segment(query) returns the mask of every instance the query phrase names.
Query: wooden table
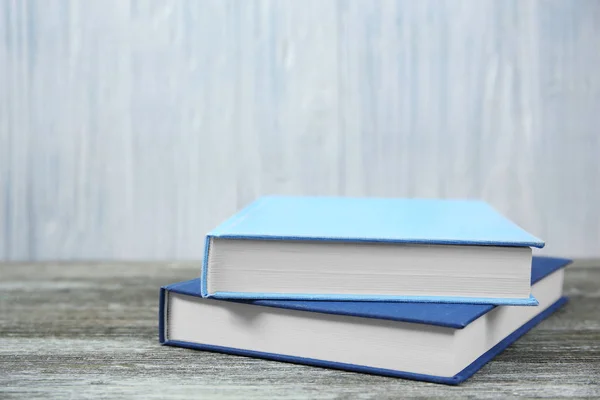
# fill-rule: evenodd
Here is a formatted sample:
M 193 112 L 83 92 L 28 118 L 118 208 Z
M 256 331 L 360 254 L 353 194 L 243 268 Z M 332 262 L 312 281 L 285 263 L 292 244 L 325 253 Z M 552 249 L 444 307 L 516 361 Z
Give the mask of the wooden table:
M 198 265 L 171 263 L 88 263 L 0 264 L 0 398 L 81 398 L 85 397 L 128 398 L 230 398 L 261 399 L 266 397 L 287 398 L 386 398 L 443 396 L 461 398 L 468 396 L 487 397 L 600 397 L 600 260 L 576 263 L 567 269 L 565 291 L 571 299 L 567 306 L 527 334 L 461 386 L 454 387 L 390 378 L 160 346 L 157 341 L 158 286 L 195 277 L 199 270 Z

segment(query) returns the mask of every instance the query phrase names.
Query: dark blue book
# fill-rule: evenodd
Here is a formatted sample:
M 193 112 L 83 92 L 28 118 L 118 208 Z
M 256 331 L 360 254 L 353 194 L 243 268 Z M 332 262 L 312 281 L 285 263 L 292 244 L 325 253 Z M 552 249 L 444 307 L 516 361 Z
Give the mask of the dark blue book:
M 537 305 L 536 301 L 531 295 L 529 281 L 531 270 L 532 247 L 543 247 L 544 242 L 526 232 L 482 201 L 453 200 L 270 196 L 259 199 L 207 234 L 200 291 L 204 297 L 231 299 L 337 300 L 472 303 L 502 305 Z
M 196 279 L 162 287 L 160 294 L 159 335 L 161 344 L 179 347 L 218 352 L 388 376 L 451 384 L 458 384 L 471 376 L 485 364 L 567 301 L 562 295 L 564 268 L 571 260 L 554 258 L 534 257 L 531 278 L 532 290 L 540 304 L 536 307 L 497 306 L 469 304 L 331 301 L 236 300 L 204 299 L 199 292 L 200 281 Z

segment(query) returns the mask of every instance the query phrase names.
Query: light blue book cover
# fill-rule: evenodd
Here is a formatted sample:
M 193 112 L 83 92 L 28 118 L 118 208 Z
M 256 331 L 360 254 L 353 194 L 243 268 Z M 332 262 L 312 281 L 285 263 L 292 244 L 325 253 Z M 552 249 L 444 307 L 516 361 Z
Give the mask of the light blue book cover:
M 207 234 L 202 273 L 202 295 L 206 297 L 237 298 L 261 298 L 258 294 L 250 297 L 234 293 L 208 293 L 206 281 L 211 238 L 267 240 L 291 240 L 406 243 L 419 244 L 543 247 L 544 242 L 524 230 L 483 201 L 472 200 L 324 197 L 267 196 L 260 198 L 234 215 Z M 528 300 L 495 299 L 494 304 L 537 304 L 533 298 Z M 307 287 L 307 296 L 293 296 L 298 299 L 316 299 Z M 471 299 L 472 302 L 489 303 L 489 299 Z M 320 295 L 319 300 L 339 299 L 339 295 L 327 298 Z M 436 299 L 418 298 L 413 301 L 436 301 Z M 410 301 L 408 297 L 397 300 Z M 262 298 L 274 298 L 265 294 Z M 391 300 L 387 298 L 373 300 Z

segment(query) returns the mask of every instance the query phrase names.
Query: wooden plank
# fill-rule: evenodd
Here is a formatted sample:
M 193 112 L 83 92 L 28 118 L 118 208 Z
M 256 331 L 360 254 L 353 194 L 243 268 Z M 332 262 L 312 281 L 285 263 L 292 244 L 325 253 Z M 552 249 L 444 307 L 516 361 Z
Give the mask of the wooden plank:
M 202 234 L 258 196 L 272 193 L 371 196 L 481 197 L 548 243 L 547 254 L 598 258 L 600 235 L 600 137 L 597 133 L 600 122 L 600 8 L 595 0 L 564 1 L 369 0 L 207 0 L 151 1 L 117 0 L 32 2 L 4 1 L 0 12 L 0 260 L 107 259 L 199 259 L 202 254 Z
M 519 340 L 459 388 L 261 360 L 158 346 L 157 337 L 158 286 L 198 276 L 198 266 L 194 264 L 91 263 L 0 264 L 0 398 L 38 398 L 77 397 L 181 398 L 191 396 L 227 398 L 360 398 L 437 397 L 464 398 L 472 395 L 481 398 L 504 397 L 600 397 L 600 298 L 598 286 L 600 279 L 600 260 L 593 264 L 589 262 L 567 268 L 565 290 L 571 299 L 568 305 Z

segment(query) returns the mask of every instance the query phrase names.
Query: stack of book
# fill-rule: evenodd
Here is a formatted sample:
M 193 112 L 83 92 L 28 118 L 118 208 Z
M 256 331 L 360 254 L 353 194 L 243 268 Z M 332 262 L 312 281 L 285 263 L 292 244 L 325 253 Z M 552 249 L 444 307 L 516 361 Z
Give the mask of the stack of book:
M 160 294 L 159 334 L 161 344 L 389 376 L 452 384 L 463 382 L 495 356 L 566 302 L 562 294 L 564 268 L 571 260 L 532 256 L 532 247 L 543 247 L 544 243 L 504 217 L 487 204 L 479 201 L 310 197 L 264 197 L 251 204 L 207 234 L 201 278 L 162 287 Z

